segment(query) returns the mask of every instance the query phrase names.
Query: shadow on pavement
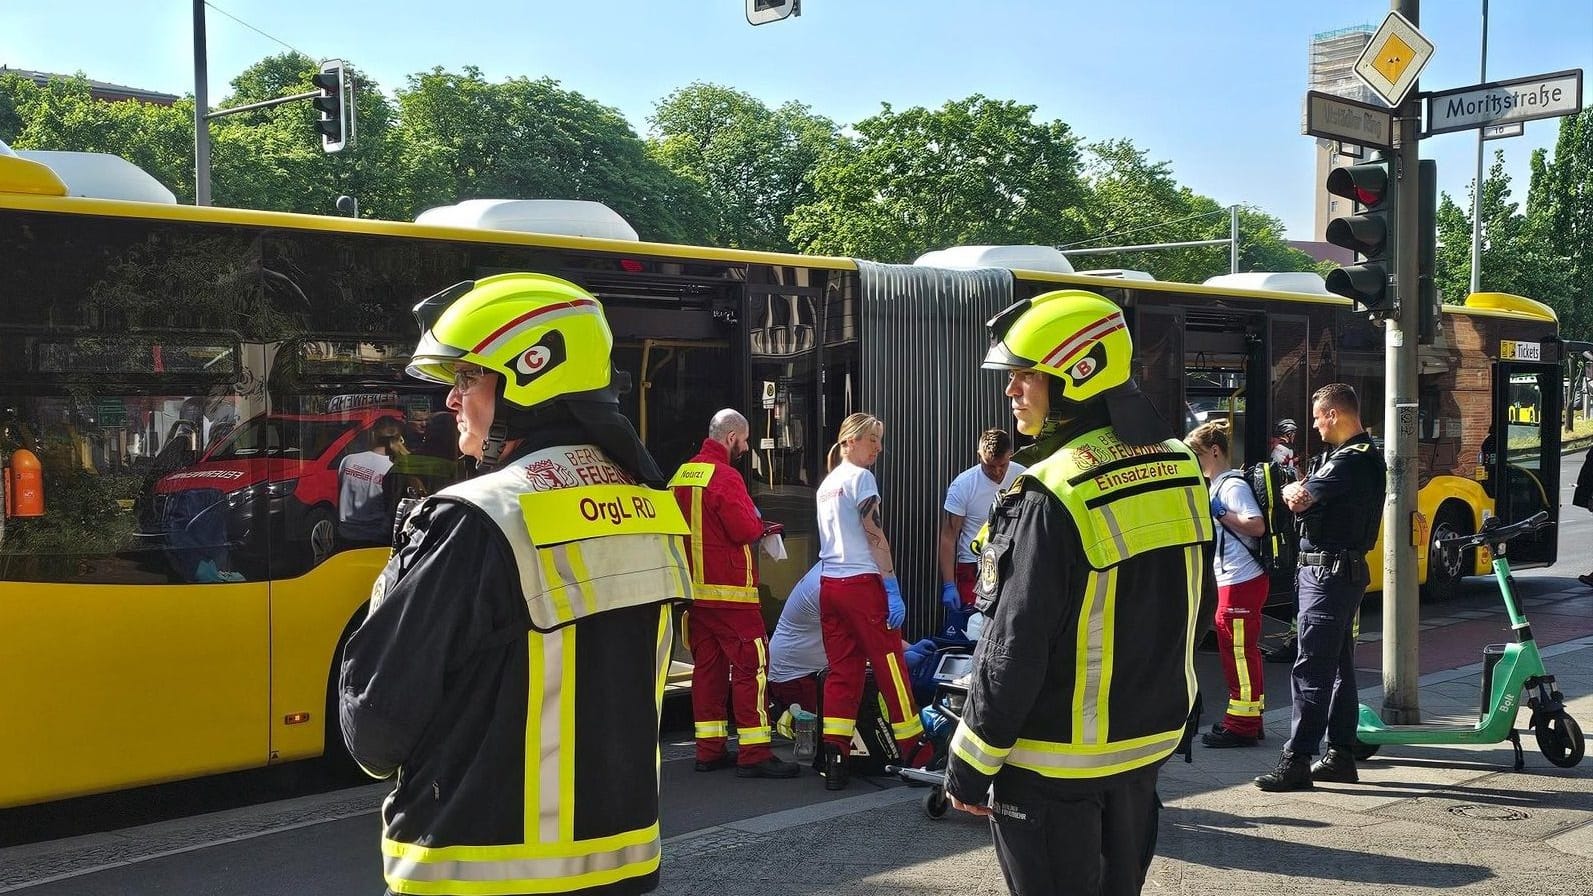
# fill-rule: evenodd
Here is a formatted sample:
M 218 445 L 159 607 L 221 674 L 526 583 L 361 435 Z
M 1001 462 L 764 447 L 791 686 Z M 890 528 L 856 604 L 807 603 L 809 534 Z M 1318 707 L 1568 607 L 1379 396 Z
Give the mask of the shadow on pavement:
M 1453 862 L 1435 862 L 1318 845 L 1258 834 L 1237 833 L 1245 828 L 1260 831 L 1275 824 L 1275 819 L 1246 818 L 1214 810 L 1170 807 L 1163 812 L 1157 857 L 1231 871 L 1279 876 L 1280 881 L 1299 876 L 1344 882 L 1403 885 L 1435 889 L 1465 886 L 1493 877 L 1492 870 L 1483 866 Z M 1286 818 L 1281 824 L 1298 827 L 1299 820 Z

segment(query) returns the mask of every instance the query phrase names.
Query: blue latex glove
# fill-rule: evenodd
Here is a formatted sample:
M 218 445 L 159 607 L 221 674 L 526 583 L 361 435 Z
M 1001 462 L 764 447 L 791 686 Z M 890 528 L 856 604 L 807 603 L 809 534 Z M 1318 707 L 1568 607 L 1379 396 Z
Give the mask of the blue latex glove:
M 1210 497 L 1210 511 L 1214 518 L 1220 518 L 1226 514 L 1228 510 L 1218 494 L 1214 493 Z
M 888 609 L 887 624 L 890 629 L 898 629 L 905 620 L 906 609 L 898 579 L 894 576 L 884 577 L 884 585 L 887 595 Z
M 947 610 L 956 610 L 961 608 L 961 596 L 956 583 L 943 583 L 941 588 L 940 601 Z

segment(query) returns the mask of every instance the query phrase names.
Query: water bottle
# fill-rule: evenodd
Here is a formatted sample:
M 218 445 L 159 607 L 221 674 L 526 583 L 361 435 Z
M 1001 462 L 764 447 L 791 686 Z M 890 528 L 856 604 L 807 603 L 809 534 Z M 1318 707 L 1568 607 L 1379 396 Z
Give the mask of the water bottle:
M 792 720 L 794 751 L 794 758 L 799 761 L 810 760 L 817 756 L 817 718 L 815 714 L 805 710 L 798 704 L 792 704 L 790 711 Z

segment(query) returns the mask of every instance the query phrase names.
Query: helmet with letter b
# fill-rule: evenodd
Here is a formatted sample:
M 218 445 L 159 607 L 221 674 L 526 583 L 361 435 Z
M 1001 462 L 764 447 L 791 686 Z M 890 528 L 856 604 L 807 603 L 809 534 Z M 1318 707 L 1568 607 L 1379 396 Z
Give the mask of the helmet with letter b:
M 1133 343 L 1122 307 L 1100 295 L 1075 288 L 1045 293 L 1010 305 L 988 322 L 991 343 L 983 364 L 986 369 L 1035 370 L 1048 375 L 1052 419 L 1077 417 L 1080 406 L 1104 400 L 1113 429 L 1127 444 L 1149 444 L 1173 437 L 1170 428 L 1132 378 Z

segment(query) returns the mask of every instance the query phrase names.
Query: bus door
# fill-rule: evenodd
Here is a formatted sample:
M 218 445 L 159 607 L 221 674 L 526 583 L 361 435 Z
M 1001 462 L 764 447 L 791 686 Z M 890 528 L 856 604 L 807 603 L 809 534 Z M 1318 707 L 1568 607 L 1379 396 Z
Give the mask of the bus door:
M 1560 457 L 1561 370 L 1557 364 L 1510 361 L 1500 361 L 1493 366 L 1493 427 L 1482 450 L 1494 487 L 1495 514 L 1507 524 L 1525 519 L 1540 511 L 1548 511 L 1552 520 L 1558 520 Z M 1557 534 L 1554 526 L 1512 541 L 1508 550 L 1512 568 L 1549 565 L 1556 559 Z
M 1225 309 L 1187 307 L 1183 332 L 1183 361 L 1185 401 L 1185 434 L 1199 424 L 1225 421 L 1230 429 L 1232 463 L 1244 467 L 1266 456 L 1268 429 L 1263 413 L 1267 394 L 1264 344 L 1260 334 L 1264 319 L 1258 314 Z

